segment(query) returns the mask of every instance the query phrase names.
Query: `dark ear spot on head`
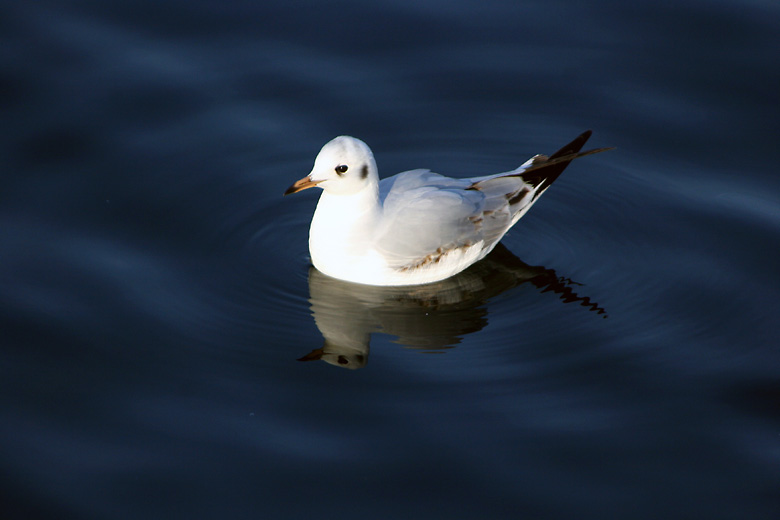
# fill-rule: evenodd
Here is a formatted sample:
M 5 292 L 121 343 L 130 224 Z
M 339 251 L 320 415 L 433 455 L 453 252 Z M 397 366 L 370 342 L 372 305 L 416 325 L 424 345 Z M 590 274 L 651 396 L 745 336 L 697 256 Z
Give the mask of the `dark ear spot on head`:
M 369 165 L 365 164 L 362 166 L 361 173 L 361 177 L 362 179 L 366 179 L 368 175 L 368 166 Z

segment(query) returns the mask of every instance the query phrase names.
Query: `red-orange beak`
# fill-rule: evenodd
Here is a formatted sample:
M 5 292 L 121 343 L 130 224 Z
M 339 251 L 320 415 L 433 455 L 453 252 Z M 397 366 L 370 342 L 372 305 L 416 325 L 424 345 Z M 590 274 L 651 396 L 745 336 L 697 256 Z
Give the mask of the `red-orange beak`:
M 310 177 L 308 175 L 292 184 L 284 193 L 285 196 L 291 194 L 316 186 L 320 181 L 312 181 Z

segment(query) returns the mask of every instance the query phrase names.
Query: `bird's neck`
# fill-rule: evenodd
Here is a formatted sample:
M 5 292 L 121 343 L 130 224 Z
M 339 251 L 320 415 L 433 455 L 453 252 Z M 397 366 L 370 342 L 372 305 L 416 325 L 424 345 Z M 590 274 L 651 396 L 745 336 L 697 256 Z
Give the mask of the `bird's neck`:
M 370 183 L 361 191 L 348 195 L 331 194 L 323 191 L 313 217 L 310 232 L 310 244 L 317 242 L 324 248 L 328 243 L 332 248 L 347 249 L 356 249 L 352 253 L 359 254 L 358 250 L 369 245 L 366 239 L 372 236 L 371 230 L 375 229 L 381 210 L 379 199 L 378 187 L 376 183 Z

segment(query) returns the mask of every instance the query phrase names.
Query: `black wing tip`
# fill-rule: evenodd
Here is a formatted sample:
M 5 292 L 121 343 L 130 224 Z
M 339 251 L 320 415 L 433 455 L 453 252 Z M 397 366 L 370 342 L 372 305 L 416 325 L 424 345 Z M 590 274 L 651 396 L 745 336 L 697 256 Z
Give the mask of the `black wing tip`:
M 568 155 L 579 152 L 591 136 L 593 132 L 589 129 L 582 133 L 569 143 L 550 156 L 550 159 L 554 159 L 566 155 Z
M 602 152 L 611 150 L 614 148 L 598 148 L 581 152 L 581 150 L 592 134 L 592 130 L 587 130 L 553 154 L 546 160 L 537 165 L 533 165 L 522 172 L 520 176 L 527 182 L 538 188 L 540 187 L 539 194 L 553 183 L 568 165 L 571 161 L 577 158 Z

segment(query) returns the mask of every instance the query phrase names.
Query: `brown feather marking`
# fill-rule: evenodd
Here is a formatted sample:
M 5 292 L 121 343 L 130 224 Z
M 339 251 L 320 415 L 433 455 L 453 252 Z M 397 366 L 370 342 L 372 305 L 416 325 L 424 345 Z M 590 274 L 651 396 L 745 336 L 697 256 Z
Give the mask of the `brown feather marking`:
M 445 256 L 452 252 L 460 249 L 465 250 L 473 246 L 472 242 L 468 241 L 460 246 L 452 246 L 444 248 L 440 247 L 433 253 L 427 255 L 417 262 L 399 268 L 399 271 L 403 272 L 407 272 L 440 262 Z
M 518 203 L 531 191 L 525 187 L 516 192 L 505 195 L 510 206 Z
M 483 216 L 481 215 L 476 215 L 468 217 L 468 220 L 473 224 L 476 231 L 480 231 L 482 228 Z

